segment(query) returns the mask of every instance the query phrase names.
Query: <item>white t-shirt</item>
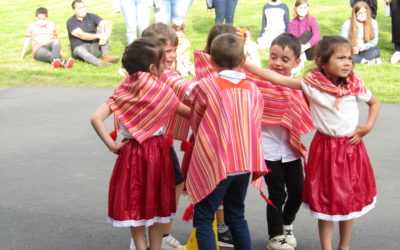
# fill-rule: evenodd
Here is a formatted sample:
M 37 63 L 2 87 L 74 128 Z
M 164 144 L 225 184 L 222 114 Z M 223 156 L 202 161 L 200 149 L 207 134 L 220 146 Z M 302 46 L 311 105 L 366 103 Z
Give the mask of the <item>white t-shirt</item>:
M 265 160 L 272 161 L 277 161 L 281 160 L 283 162 L 281 163 L 290 162 L 298 159 L 299 157 L 292 149 L 290 145 L 288 134 L 288 130 L 281 126 L 262 126 L 262 141 L 263 155 Z
M 125 138 L 129 139 L 133 139 L 133 137 L 126 127 L 125 126 L 121 121 L 119 121 L 119 125 L 120 129 L 119 131 L 121 135 Z M 155 136 L 162 135 L 164 130 L 164 126 L 162 126 L 154 133 L 153 134 L 151 137 Z
M 358 102 L 367 102 L 371 99 L 372 95 L 368 88 L 366 94 L 355 96 L 344 96 L 340 98 L 339 109 L 336 106 L 336 96 L 323 92 L 308 85 L 302 81 L 301 88 L 310 101 L 310 109 L 313 123 L 317 130 L 324 134 L 337 137 L 348 136 L 355 130 L 359 122 L 359 117 Z

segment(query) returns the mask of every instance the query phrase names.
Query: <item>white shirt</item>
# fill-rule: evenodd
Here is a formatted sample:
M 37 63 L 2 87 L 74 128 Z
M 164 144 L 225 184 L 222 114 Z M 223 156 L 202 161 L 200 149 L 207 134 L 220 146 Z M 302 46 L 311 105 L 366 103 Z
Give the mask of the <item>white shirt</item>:
M 348 136 L 356 129 L 359 121 L 359 117 L 358 102 L 367 102 L 371 99 L 372 95 L 368 88 L 366 94 L 355 96 L 344 96 L 340 98 L 339 109 L 336 106 L 336 98 L 335 96 L 318 90 L 306 84 L 302 80 L 302 89 L 303 91 L 309 99 L 310 103 L 310 110 L 314 125 L 318 131 L 324 134 L 337 137 Z
M 292 149 L 290 146 L 288 134 L 288 130 L 281 126 L 262 126 L 262 141 L 263 155 L 265 160 L 272 161 L 277 161 L 281 160 L 283 162 L 281 163 L 290 162 L 298 159 L 299 157 Z
M 119 121 L 119 125 L 120 129 L 119 131 L 121 135 L 125 138 L 129 139 L 133 139 L 133 137 L 129 131 L 121 121 Z M 157 135 L 162 135 L 164 130 L 164 126 L 162 126 L 151 136 L 149 137 L 159 136 Z

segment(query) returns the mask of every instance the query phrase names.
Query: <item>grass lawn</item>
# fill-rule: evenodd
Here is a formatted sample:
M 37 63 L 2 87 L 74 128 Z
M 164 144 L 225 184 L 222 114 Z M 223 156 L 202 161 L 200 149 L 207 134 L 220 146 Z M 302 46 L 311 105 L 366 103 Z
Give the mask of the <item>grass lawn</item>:
M 70 57 L 69 43 L 66 28 L 66 21 L 73 13 L 70 5 L 72 1 L 58 0 L 46 0 L 40 1 L 14 0 L 1 7 L 0 14 L 1 23 L 0 34 L 0 88 L 27 85 L 59 85 L 105 87 L 113 87 L 122 79 L 116 72 L 122 66 L 118 64 L 108 68 L 99 68 L 77 61 L 71 70 L 58 69 L 54 71 L 48 64 L 35 61 L 29 53 L 24 60 L 18 60 L 21 52 L 24 35 L 28 23 L 35 21 L 34 16 L 37 7 L 46 7 L 49 11 L 49 20 L 55 22 L 62 45 L 63 57 Z M 390 18 L 384 17 L 382 0 L 379 4 L 377 21 L 380 29 L 378 46 L 381 50 L 382 65 L 356 65 L 355 69 L 380 101 L 400 103 L 400 79 L 399 75 L 400 65 L 392 65 L 388 62 L 393 50 L 393 45 L 391 41 L 391 27 Z M 351 11 L 348 0 L 337 1 L 333 0 L 310 0 L 311 14 L 316 17 L 319 23 L 321 35 L 339 34 L 341 26 L 347 17 L 351 16 Z M 195 0 L 186 19 L 187 31 L 187 38 L 192 42 L 192 49 L 200 49 L 204 47 L 208 31 L 213 26 L 214 14 L 212 10 L 210 17 L 206 7 L 205 0 Z M 104 19 L 113 22 L 113 33 L 111 39 L 111 51 L 113 55 L 121 56 L 126 45 L 125 24 L 121 13 L 113 13 L 111 0 L 85 0 L 89 12 L 96 13 Z M 239 0 L 235 16 L 235 26 L 246 25 L 252 30 L 254 38 L 258 36 L 261 25 L 262 6 L 268 1 L 254 0 Z M 295 0 L 284 0 L 292 13 Z M 266 66 L 266 50 L 260 50 L 260 55 L 263 59 L 263 65 Z M 309 68 L 313 65 L 308 63 Z

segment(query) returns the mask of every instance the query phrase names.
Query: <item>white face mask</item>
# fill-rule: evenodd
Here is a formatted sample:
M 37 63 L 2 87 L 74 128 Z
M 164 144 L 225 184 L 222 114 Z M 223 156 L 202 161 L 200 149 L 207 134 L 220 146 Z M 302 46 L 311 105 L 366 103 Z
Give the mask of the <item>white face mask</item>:
M 86 16 L 87 12 L 86 8 L 83 8 L 76 10 L 76 13 L 79 17 L 84 18 Z
M 47 24 L 47 20 L 37 20 L 36 23 L 40 26 L 45 26 Z
M 298 6 L 296 10 L 298 15 L 301 17 L 305 17 L 308 13 L 309 8 L 308 7 L 306 3 L 304 4 L 302 4 Z
M 366 15 L 357 15 L 357 17 L 356 17 L 358 21 L 363 22 L 365 22 L 367 18 Z

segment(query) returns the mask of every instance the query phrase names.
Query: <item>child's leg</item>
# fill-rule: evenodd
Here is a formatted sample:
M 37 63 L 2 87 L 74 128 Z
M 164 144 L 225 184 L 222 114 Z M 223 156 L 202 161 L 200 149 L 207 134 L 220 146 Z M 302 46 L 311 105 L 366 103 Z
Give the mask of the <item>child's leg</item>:
M 285 163 L 282 164 L 283 169 L 285 176 L 285 181 L 287 189 L 287 194 L 288 196 L 282 213 L 283 217 L 283 224 L 288 225 L 292 224 L 299 209 L 302 203 L 302 195 L 303 191 L 304 179 L 302 164 L 301 159 L 299 159 L 294 161 Z
M 149 235 L 150 249 L 153 250 L 160 250 L 161 248 L 162 241 L 163 235 L 163 224 L 159 223 L 155 223 L 153 226 L 149 227 Z
M 212 225 L 214 219 L 214 215 L 223 199 L 228 188 L 234 176 L 229 176 L 228 178 L 220 182 L 217 186 L 212 193 L 195 205 L 194 212 L 193 223 L 193 227 L 196 228 L 196 236 L 198 243 L 199 250 L 217 250 L 215 235 L 213 230 Z
M 139 226 L 141 227 L 130 227 L 131 234 L 135 244 L 137 250 L 145 250 L 146 248 L 146 244 L 145 227 L 143 226 Z
M 333 223 L 332 221 L 318 220 L 318 226 L 320 239 L 321 245 L 322 250 L 332 250 L 331 241 L 332 243 L 333 227 Z
M 352 231 L 353 220 L 348 220 L 346 221 L 341 221 L 340 220 L 339 225 L 340 238 L 339 247 L 337 248 L 345 250 L 349 250 Z
M 243 250 L 252 249 L 251 239 L 249 230 L 247 222 L 244 215 L 244 210 L 245 206 L 244 201 L 247 193 L 247 189 L 249 182 L 250 174 L 242 174 L 229 177 L 233 179 L 225 195 L 224 200 L 224 217 L 226 222 L 230 229 L 232 236 L 234 244 L 234 249 L 238 249 Z
M 281 161 L 266 161 L 266 163 L 271 172 L 264 176 L 265 181 L 267 185 L 268 190 L 269 198 L 274 204 L 278 209 L 275 208 L 268 204 L 267 207 L 267 222 L 269 238 L 270 239 L 278 235 L 283 235 L 283 221 L 282 208 L 284 204 L 287 197 L 285 186 L 285 179 L 284 175 L 283 168 Z

